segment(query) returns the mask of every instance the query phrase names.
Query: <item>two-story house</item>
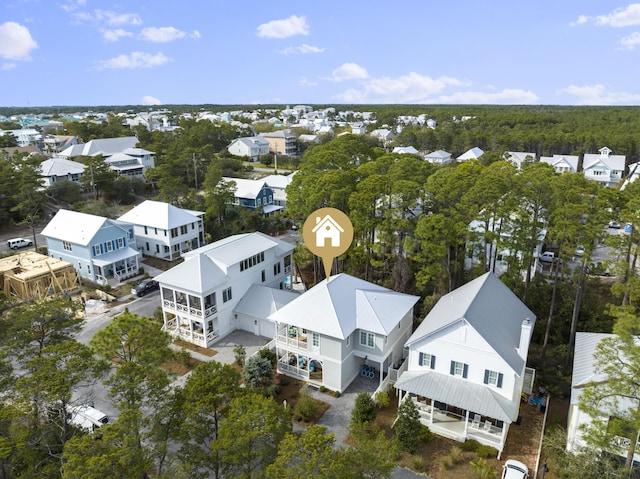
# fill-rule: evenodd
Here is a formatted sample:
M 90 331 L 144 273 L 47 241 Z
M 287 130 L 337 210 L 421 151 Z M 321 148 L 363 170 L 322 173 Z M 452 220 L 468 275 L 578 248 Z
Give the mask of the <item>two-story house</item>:
M 425 160 L 433 164 L 440 165 L 449 164 L 452 160 L 452 154 L 443 150 L 437 150 L 424 156 Z
M 146 200 L 123 215 L 119 217 L 119 221 L 129 223 L 134 226 L 137 248 L 144 255 L 152 256 L 171 261 L 180 257 L 181 253 L 195 249 L 205 244 L 203 218 L 204 212 L 185 210 L 163 202 Z
M 399 395 L 399 403 L 405 400 L 414 401 L 420 413 L 420 420 L 434 433 L 462 442 L 471 439 L 496 448 L 500 453 L 504 446 L 510 424 L 517 421 L 521 396 L 523 389 L 528 349 L 536 317 L 494 274 L 489 272 L 456 289 L 439 300 L 406 343 L 408 354 L 407 365 L 395 385 Z
M 255 284 L 284 290 L 291 283 L 293 245 L 258 232 L 231 236 L 183 254 L 184 262 L 155 277 L 160 284 L 164 329 L 170 333 L 200 346 L 209 347 L 220 337 L 224 337 L 236 329 L 245 329 L 263 335 L 273 334 L 273 323 L 266 317 L 254 317 L 250 325 L 246 320 L 249 313 L 242 307 L 239 315 L 235 308 Z
M 277 331 L 275 342 L 277 357 L 277 367 L 279 372 L 337 391 L 344 391 L 356 376 L 360 375 L 365 367 L 373 380 L 381 384 L 387 379 L 387 370 L 402 358 L 404 343 L 411 333 L 413 321 L 413 308 L 419 297 L 396 292 L 346 274 L 339 274 L 323 281 L 268 317 L 275 322 Z
M 270 151 L 271 153 L 289 156 L 295 156 L 298 154 L 296 137 L 291 134 L 290 130 L 278 130 L 278 131 L 262 133 L 261 135 L 269 144 Z
M 540 162 L 546 163 L 552 166 L 556 173 L 561 173 L 570 172 L 574 173 L 577 172 L 579 160 L 579 157 L 575 155 L 561 155 L 555 154 L 551 157 L 541 156 L 540 158 Z
M 272 189 L 273 193 L 273 204 L 280 207 L 286 208 L 286 188 L 291 183 L 296 171 L 287 175 L 270 175 L 263 178 L 264 181 L 268 187 Z
M 259 210 L 266 218 L 277 211 L 282 210 L 284 206 L 274 205 L 274 192 L 264 179 L 258 180 L 254 180 L 238 178 L 223 177 L 221 181 L 234 185 L 234 197 L 233 204 L 238 205 L 253 211 Z
M 71 263 L 81 277 L 98 284 L 106 284 L 111 278 L 117 283 L 138 274 L 138 262 L 140 254 L 135 248 L 135 238 L 133 225 L 99 216 L 60 209 L 43 230 L 42 234 L 46 240 L 49 256 Z
M 585 153 L 583 160 L 583 172 L 586 179 L 596 181 L 605 186 L 613 186 L 620 182 L 625 168 L 626 157 L 623 155 L 611 155 L 612 150 L 607 147 L 604 147 L 599 150 L 599 154 L 595 154 Z
M 40 163 L 39 168 L 43 184 L 46 188 L 61 181 L 69 181 L 80 184 L 86 165 L 71 160 L 55 157 L 54 158 L 50 158 Z
M 525 164 L 535 162 L 537 157 L 535 153 L 531 152 L 522 152 L 508 151 L 502 154 L 502 159 L 510 162 L 519 170 L 521 170 Z
M 235 139 L 227 148 L 230 154 L 242 157 L 246 157 L 255 162 L 259 161 L 261 156 L 269 154 L 270 150 L 270 145 L 266 138 L 259 136 L 255 136 L 253 137 L 244 137 Z
M 484 152 L 481 148 L 477 147 L 473 147 L 461 155 L 456 158 L 457 162 L 472 160 L 479 160 L 484 153 Z

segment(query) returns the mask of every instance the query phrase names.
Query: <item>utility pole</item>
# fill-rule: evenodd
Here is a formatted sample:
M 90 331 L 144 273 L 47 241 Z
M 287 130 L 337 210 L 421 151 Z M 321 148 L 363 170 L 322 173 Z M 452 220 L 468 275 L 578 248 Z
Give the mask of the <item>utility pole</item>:
M 196 162 L 195 153 L 193 153 L 194 174 L 195 184 L 195 188 L 197 191 L 198 187 L 197 180 L 197 175 Z

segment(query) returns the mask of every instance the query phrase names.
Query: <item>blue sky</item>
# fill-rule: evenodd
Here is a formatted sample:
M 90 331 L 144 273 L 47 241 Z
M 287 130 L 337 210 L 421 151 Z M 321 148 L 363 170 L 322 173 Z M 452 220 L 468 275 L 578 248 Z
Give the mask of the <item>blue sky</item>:
M 620 3 L 608 0 L 401 0 L 393 2 L 374 0 L 325 1 L 173 0 L 5 0 L 0 7 L 0 106 L 213 104 L 398 104 L 549 104 L 572 105 L 640 105 L 640 3 Z

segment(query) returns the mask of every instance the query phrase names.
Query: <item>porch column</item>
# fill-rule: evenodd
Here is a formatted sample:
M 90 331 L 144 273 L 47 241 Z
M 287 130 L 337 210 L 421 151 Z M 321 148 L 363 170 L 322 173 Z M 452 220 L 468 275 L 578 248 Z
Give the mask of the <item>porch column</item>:
M 469 411 L 467 410 L 466 409 L 465 418 L 465 422 L 464 433 L 465 437 L 467 436 L 468 432 L 469 414 Z
M 380 387 L 382 383 L 383 379 L 383 361 L 379 362 L 379 369 L 380 373 L 379 374 L 379 386 L 377 387 Z
M 431 402 L 431 412 L 429 422 L 431 424 L 433 424 L 433 420 L 435 411 L 434 403 L 434 399 L 432 397 Z
M 502 433 L 501 434 L 500 447 L 498 451 L 498 457 L 499 461 L 504 447 L 509 426 L 509 424 L 505 422 L 506 423 L 503 423 Z
M 189 322 L 190 338 L 192 342 L 194 338 L 193 335 L 193 323 L 190 317 L 188 315 L 187 318 Z M 188 304 L 188 300 L 187 298 L 187 302 Z

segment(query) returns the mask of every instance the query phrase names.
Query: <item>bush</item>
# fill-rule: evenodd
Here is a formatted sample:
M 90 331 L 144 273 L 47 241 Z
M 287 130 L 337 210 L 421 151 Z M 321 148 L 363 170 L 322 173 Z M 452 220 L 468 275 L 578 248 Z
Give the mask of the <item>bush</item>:
M 277 357 L 276 352 L 270 349 L 264 348 L 260 349 L 256 356 L 258 356 L 262 358 L 268 359 L 273 367 L 275 368 L 277 360 Z
M 245 363 L 246 359 L 246 351 L 245 347 L 241 345 L 236 345 L 233 350 L 235 361 L 239 366 L 243 367 Z
M 176 359 L 185 367 L 189 367 L 191 363 L 191 354 L 187 351 L 183 349 L 179 350 L 181 351 L 176 352 Z
M 298 400 L 294 407 L 294 416 L 298 416 L 305 422 L 307 422 L 314 418 L 318 411 L 318 405 L 312 397 L 305 395 Z
M 334 391 L 333 394 L 334 397 L 336 398 L 340 397 L 340 392 L 338 391 Z
M 265 388 L 273 384 L 273 369 L 269 360 L 256 355 L 248 359 L 245 363 L 243 370 L 243 378 L 247 386 L 256 389 Z
M 420 441 L 425 444 L 432 442 L 434 438 L 433 434 L 428 427 L 428 426 L 421 424 L 420 433 L 419 438 L 420 436 Z
M 452 465 L 451 459 L 449 456 L 445 456 L 440 458 L 440 465 L 442 469 L 447 470 L 451 468 L 453 464 Z
M 284 387 L 284 386 L 288 386 L 290 384 L 290 380 L 288 377 L 284 376 L 282 376 L 279 381 L 279 384 Z
M 461 444 L 461 447 L 463 451 L 471 452 L 475 452 L 480 445 L 480 443 L 475 440 L 471 439 L 470 439 Z
M 390 404 L 390 398 L 388 393 L 384 391 L 379 391 L 375 396 L 375 401 L 378 407 L 378 408 L 382 409 L 388 407 Z
M 328 389 L 324 386 L 320 386 L 319 390 L 321 393 L 325 393 L 327 390 Z
M 452 464 L 456 464 L 460 462 L 462 458 L 462 450 L 459 446 L 454 446 L 450 449 L 449 453 L 449 457 L 451 460 Z
M 415 471 L 419 471 L 421 472 L 426 470 L 426 461 L 423 456 L 417 455 L 412 455 L 411 460 L 412 467 Z
M 400 448 L 410 453 L 414 453 L 417 449 L 419 444 L 422 424 L 419 419 L 419 413 L 415 404 L 411 399 L 407 398 L 400 405 L 398 409 L 398 416 L 394 427 L 398 443 Z
M 480 459 L 470 462 L 473 469 L 473 474 L 476 479 L 493 479 L 496 477 L 496 473 L 491 466 L 485 459 L 480 458 Z
M 487 459 L 488 458 L 493 458 L 497 457 L 498 451 L 494 448 L 490 446 L 479 444 L 475 451 L 475 452 L 478 457 Z
M 377 415 L 377 406 L 369 393 L 362 392 L 357 395 L 351 417 L 351 423 L 360 425 L 361 424 L 370 423 L 374 421 Z

